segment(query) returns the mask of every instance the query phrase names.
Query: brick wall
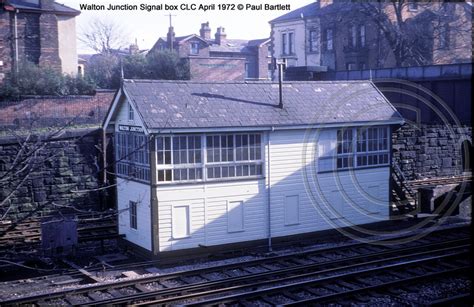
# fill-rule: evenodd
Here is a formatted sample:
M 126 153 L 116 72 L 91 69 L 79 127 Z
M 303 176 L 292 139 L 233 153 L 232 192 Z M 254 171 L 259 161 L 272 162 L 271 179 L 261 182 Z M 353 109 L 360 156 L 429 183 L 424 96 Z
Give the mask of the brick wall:
M 215 58 L 194 57 L 190 58 L 189 57 L 190 65 L 191 80 L 208 81 L 243 81 L 245 77 L 245 58 Z
M 416 127 L 408 125 L 404 125 L 392 134 L 393 148 L 393 155 L 394 163 L 398 164 L 408 180 L 459 175 L 463 172 L 462 159 L 463 159 L 462 144 L 464 140 L 468 140 L 472 145 L 472 127 L 468 126 L 432 125 L 419 125 Z

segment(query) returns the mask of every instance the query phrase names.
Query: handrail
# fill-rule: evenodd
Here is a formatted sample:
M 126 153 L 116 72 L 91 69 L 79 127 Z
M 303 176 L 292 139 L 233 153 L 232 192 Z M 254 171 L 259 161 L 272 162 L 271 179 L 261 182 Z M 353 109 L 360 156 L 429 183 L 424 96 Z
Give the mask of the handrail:
M 394 171 L 393 173 L 395 176 L 401 188 L 407 192 L 413 199 L 415 203 L 414 204 L 416 208 L 417 206 L 417 197 L 416 193 L 412 190 L 410 186 L 405 183 L 407 182 L 406 178 L 398 165 L 399 164 L 392 164 L 393 166 Z

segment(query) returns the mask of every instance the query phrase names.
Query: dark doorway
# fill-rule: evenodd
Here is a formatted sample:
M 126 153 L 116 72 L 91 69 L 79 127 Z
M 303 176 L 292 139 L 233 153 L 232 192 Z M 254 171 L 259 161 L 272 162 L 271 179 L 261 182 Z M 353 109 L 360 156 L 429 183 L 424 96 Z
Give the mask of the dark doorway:
M 472 153 L 472 145 L 470 141 L 466 140 L 465 139 L 462 143 L 461 149 L 462 163 L 462 169 L 463 173 L 470 173 L 472 170 L 472 163 L 471 159 Z

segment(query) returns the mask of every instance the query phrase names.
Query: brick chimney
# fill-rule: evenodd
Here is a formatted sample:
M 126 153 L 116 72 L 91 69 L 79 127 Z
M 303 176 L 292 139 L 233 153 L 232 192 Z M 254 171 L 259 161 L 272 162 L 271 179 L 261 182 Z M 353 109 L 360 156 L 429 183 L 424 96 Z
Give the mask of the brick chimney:
M 40 5 L 41 9 L 50 11 L 54 11 L 54 0 L 40 0 Z
M 211 30 L 209 26 L 209 22 L 205 22 L 207 23 L 202 23 L 201 26 L 200 33 L 200 37 L 206 40 L 210 40 L 211 38 Z
M 139 48 L 136 42 L 135 44 L 131 44 L 129 47 L 129 54 L 131 55 L 135 55 L 139 53 Z
M 47 11 L 41 13 L 39 20 L 40 48 L 40 52 L 39 65 L 42 67 L 47 67 L 52 68 L 58 71 L 61 71 L 62 65 L 59 55 L 58 25 L 57 16 L 53 13 L 54 9 L 54 0 L 40 0 L 40 5 L 42 10 Z
M 322 8 L 330 5 L 333 4 L 333 0 L 321 0 L 319 2 L 320 4 L 320 8 Z
M 225 32 L 225 28 L 221 27 L 218 27 L 215 36 L 216 43 L 219 45 L 224 44 L 226 40 L 226 36 L 227 36 Z
M 169 49 L 172 50 L 174 49 L 174 45 L 175 37 L 174 28 L 171 26 L 170 25 L 167 35 L 167 41 Z

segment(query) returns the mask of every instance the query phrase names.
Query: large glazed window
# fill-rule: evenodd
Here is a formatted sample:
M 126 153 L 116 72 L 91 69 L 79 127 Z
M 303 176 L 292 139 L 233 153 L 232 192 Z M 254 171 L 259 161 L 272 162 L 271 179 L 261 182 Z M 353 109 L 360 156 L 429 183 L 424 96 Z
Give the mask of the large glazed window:
M 318 171 L 322 172 L 355 168 L 389 165 L 389 127 L 365 127 L 363 128 L 350 128 L 338 129 L 334 140 L 334 134 L 330 137 L 331 133 L 327 132 L 321 133 L 318 143 Z
M 202 180 L 202 156 L 201 135 L 182 136 L 175 136 L 157 137 L 157 153 L 158 175 L 158 181 L 162 182 L 171 181 L 191 181 Z
M 126 132 L 116 132 L 115 138 L 116 146 L 116 174 L 146 182 L 150 181 L 149 154 L 149 149 L 147 137 L 143 134 Z
M 161 136 L 157 138 L 157 143 L 158 181 L 163 182 L 181 182 L 208 181 L 244 177 L 257 177 L 262 176 L 263 165 L 262 156 L 262 139 L 261 134 L 255 133 L 248 133 L 246 134 L 191 135 Z

